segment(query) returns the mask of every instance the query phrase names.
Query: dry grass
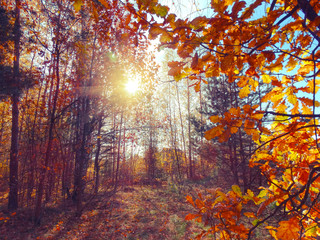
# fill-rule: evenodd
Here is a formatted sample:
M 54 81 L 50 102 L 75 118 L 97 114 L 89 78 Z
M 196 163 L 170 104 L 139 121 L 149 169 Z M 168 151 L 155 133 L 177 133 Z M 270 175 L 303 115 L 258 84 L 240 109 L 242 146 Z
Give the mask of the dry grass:
M 93 200 L 87 207 L 80 218 L 75 217 L 72 206 L 65 206 L 58 208 L 48 208 L 44 214 L 41 225 L 35 228 L 32 223 L 32 209 L 24 209 L 19 211 L 13 216 L 4 211 L 0 212 L 0 217 L 5 218 L 0 221 L 0 239 L 109 239 L 115 240 L 130 239 L 168 239 L 172 240 L 177 239 L 191 239 L 196 231 L 200 232 L 200 228 L 192 222 L 186 222 L 184 218 L 186 214 L 193 210 L 191 206 L 185 202 L 185 191 L 175 186 L 151 187 L 153 186 L 136 186 L 124 188 L 115 195 L 111 197 L 104 195 L 100 195 Z

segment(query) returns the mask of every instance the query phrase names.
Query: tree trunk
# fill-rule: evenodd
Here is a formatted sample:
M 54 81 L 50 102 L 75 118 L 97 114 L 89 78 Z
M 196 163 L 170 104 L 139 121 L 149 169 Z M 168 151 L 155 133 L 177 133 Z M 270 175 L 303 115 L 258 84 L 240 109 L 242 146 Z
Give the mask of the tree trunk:
M 183 149 L 185 156 L 187 155 L 186 150 L 186 146 L 184 132 L 183 122 L 182 118 L 181 107 L 179 93 L 177 82 L 175 83 L 176 85 L 176 91 L 177 95 L 178 107 L 180 119 L 181 130 L 182 136 L 183 145 Z M 187 177 L 189 176 L 190 178 L 190 175 L 188 173 L 188 166 L 187 168 L 188 164 L 187 160 L 185 157 L 186 170 L 187 169 L 186 173 Z
M 188 155 L 189 161 L 189 177 L 191 180 L 194 176 L 194 171 L 192 161 L 192 147 L 191 130 L 190 112 L 190 91 L 189 84 L 189 80 L 188 78 L 188 83 L 187 98 L 188 122 L 188 128 L 189 146 L 188 150 L 189 157 Z
M 60 60 L 59 42 L 60 26 L 60 15 L 59 13 L 57 24 L 57 33 L 55 47 L 55 64 L 56 62 L 55 69 L 55 73 L 57 81 L 53 99 L 52 108 L 49 121 L 48 142 L 45 155 L 43 166 L 40 172 L 39 183 L 37 193 L 36 204 L 35 208 L 34 221 L 35 225 L 40 223 L 40 219 L 42 208 L 42 200 L 44 191 L 44 187 L 47 173 L 47 170 L 49 166 L 49 162 L 51 154 L 52 148 L 53 136 L 53 132 L 55 121 L 55 115 L 58 96 L 59 94 L 60 76 L 59 72 L 60 72 L 59 66 Z M 50 108 L 51 104 L 48 104 L 49 108 Z
M 20 53 L 20 4 L 21 4 L 20 0 L 16 0 L 15 16 L 14 33 L 14 58 L 13 75 L 14 73 L 13 80 L 13 87 L 15 88 L 11 98 L 12 102 L 12 120 L 11 139 L 10 162 L 9 168 L 10 168 L 9 180 L 9 184 L 10 190 L 9 191 L 8 210 L 14 210 L 18 208 L 18 184 L 19 186 L 18 177 L 18 152 L 19 122 L 19 83 L 20 79 L 19 78 L 19 71 L 20 65 L 19 67 Z
M 121 138 L 122 127 L 123 117 L 123 112 L 121 112 L 121 117 L 120 121 L 119 134 L 118 144 L 117 151 L 117 160 L 115 174 L 114 191 L 113 189 L 114 193 L 115 193 L 117 189 L 118 185 L 119 166 L 120 164 L 120 154 L 121 146 L 120 148 Z
M 97 194 L 99 189 L 99 183 L 100 177 L 99 172 L 100 168 L 99 164 L 99 160 L 101 145 L 101 135 L 102 121 L 102 117 L 101 115 L 99 121 L 98 125 L 97 140 L 97 147 L 95 157 L 94 167 L 95 173 L 95 194 Z

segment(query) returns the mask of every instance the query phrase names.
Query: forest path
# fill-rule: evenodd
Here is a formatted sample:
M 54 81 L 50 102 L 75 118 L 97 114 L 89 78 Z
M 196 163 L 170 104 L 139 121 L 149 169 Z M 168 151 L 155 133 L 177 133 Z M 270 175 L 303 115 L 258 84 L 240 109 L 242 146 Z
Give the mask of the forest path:
M 114 196 L 110 197 L 101 194 L 94 199 L 85 209 L 80 218 L 75 218 L 72 210 L 56 213 L 46 213 L 41 226 L 35 229 L 31 227 L 30 220 L 23 219 L 23 215 L 28 216 L 26 212 L 22 213 L 18 213 L 9 220 L 10 223 L 4 224 L 1 229 L 6 231 L 0 238 L 1 239 L 68 239 L 72 240 L 79 239 L 96 239 L 119 240 L 125 239 L 144 240 L 157 240 L 166 239 L 170 240 L 189 239 L 193 237 L 202 230 L 193 222 L 184 220 L 185 216 L 189 213 L 193 211 L 192 206 L 186 202 L 185 198 L 186 192 L 178 189 L 176 185 L 166 186 L 161 187 L 157 186 L 130 186 L 120 189 Z
M 69 231 L 63 233 L 60 239 L 143 239 L 154 240 L 167 239 L 171 240 L 178 239 L 190 239 L 194 230 L 194 224 L 190 222 L 185 222 L 184 217 L 193 209 L 185 202 L 185 196 L 174 187 L 169 187 L 136 186 L 132 187 L 125 187 L 109 200 L 98 202 L 96 207 L 92 210 L 86 212 L 82 215 L 80 224 L 76 225 Z M 64 227 L 61 224 L 60 230 Z

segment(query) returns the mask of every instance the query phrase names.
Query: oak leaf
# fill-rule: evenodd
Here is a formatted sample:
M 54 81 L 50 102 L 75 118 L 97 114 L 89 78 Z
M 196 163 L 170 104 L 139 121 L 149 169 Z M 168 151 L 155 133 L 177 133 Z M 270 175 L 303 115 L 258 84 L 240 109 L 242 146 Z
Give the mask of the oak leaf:
M 157 26 L 151 26 L 150 30 L 149 31 L 149 38 L 152 39 L 152 40 L 157 38 L 159 34 L 160 35 L 162 32 L 163 34 L 163 30 Z
M 248 96 L 250 93 L 249 85 L 244 86 L 246 87 L 241 88 L 239 92 L 239 96 L 240 98 L 244 98 Z
M 198 65 L 198 53 L 196 53 L 192 59 L 191 66 L 192 69 L 195 69 Z
M 277 238 L 282 240 L 293 239 L 299 239 L 299 231 L 300 233 L 299 221 L 295 216 L 287 221 L 281 221 L 279 222 L 279 226 L 277 229 L 276 234 Z
M 165 17 L 168 13 L 169 9 L 169 7 L 160 5 L 159 3 L 158 5 L 157 5 L 154 7 L 153 8 L 154 11 L 156 15 L 157 15 L 161 17 Z
M 238 13 L 245 7 L 246 3 L 245 1 L 238 1 L 240 2 L 236 2 L 232 8 L 231 15 L 233 18 L 237 17 Z
M 208 141 L 209 140 L 221 135 L 222 134 L 224 130 L 223 126 L 219 125 L 215 127 L 214 127 L 211 129 L 205 132 L 205 137 Z
M 80 11 L 83 4 L 82 0 L 75 0 L 73 5 L 75 10 L 75 12 L 79 12 Z
M 205 26 L 208 22 L 209 21 L 208 18 L 207 18 L 203 16 L 199 16 L 201 17 L 197 17 L 190 22 L 191 27 L 196 30 L 197 30 Z

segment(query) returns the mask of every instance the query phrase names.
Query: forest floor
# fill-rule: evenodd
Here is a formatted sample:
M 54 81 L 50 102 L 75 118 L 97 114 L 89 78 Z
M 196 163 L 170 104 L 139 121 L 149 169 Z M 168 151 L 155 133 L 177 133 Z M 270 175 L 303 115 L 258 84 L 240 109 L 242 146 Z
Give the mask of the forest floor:
M 0 212 L 0 239 L 21 239 L 25 240 L 30 239 L 108 239 L 112 240 L 125 239 L 158 239 L 167 239 L 171 240 L 178 239 L 190 239 L 201 231 L 201 225 L 192 221 L 185 221 L 185 216 L 195 210 L 186 201 L 185 197 L 192 188 L 186 185 L 181 187 L 176 185 L 154 186 L 142 186 L 136 185 L 120 188 L 116 194 L 111 197 L 105 194 L 100 194 L 93 199 L 85 208 L 81 217 L 75 217 L 74 212 L 74 206 L 67 207 L 65 202 L 62 208 L 54 207 L 47 207 L 44 212 L 40 226 L 34 227 L 32 221 L 32 209 L 22 209 L 13 214 L 6 213 L 5 211 Z

